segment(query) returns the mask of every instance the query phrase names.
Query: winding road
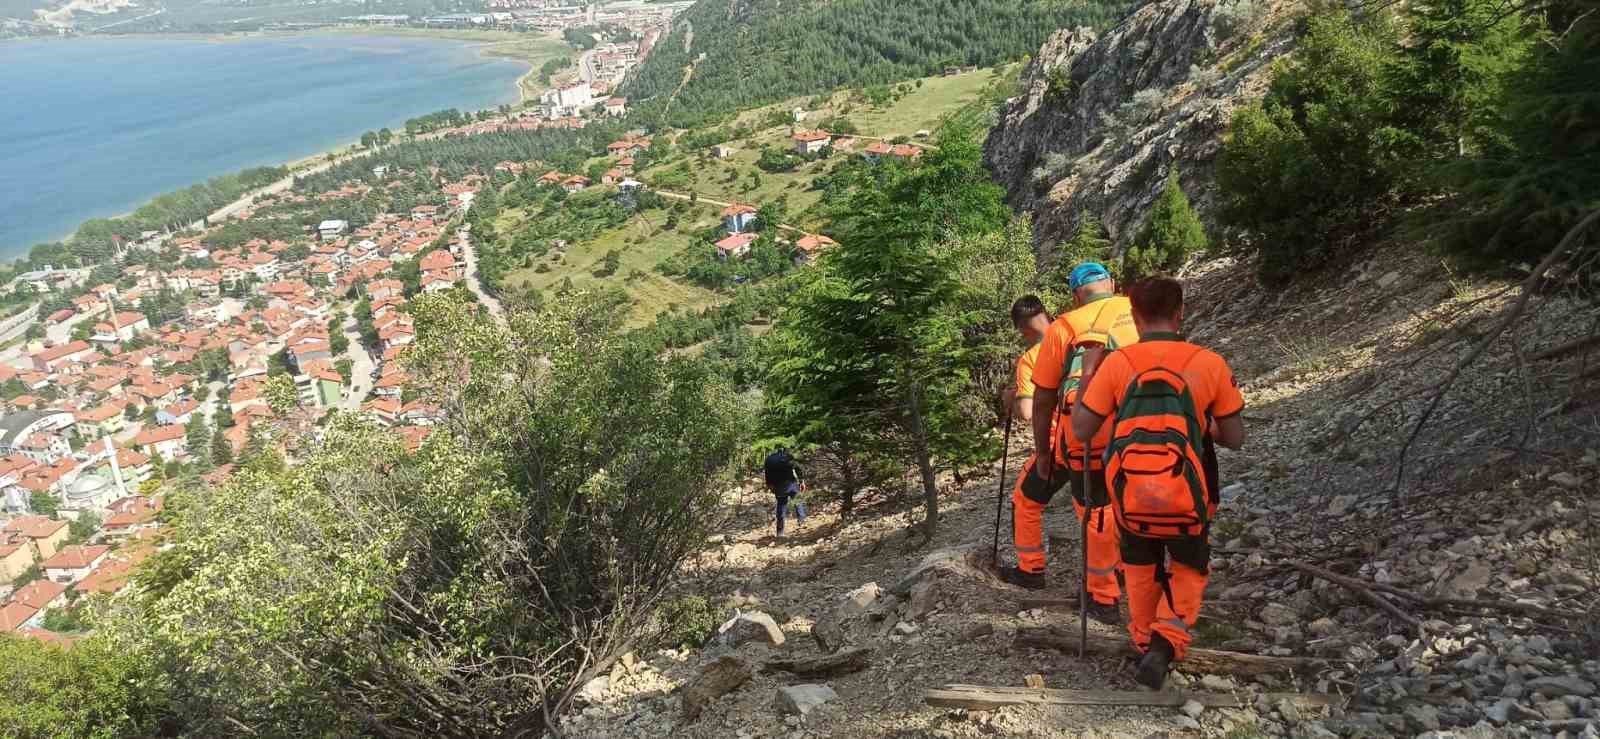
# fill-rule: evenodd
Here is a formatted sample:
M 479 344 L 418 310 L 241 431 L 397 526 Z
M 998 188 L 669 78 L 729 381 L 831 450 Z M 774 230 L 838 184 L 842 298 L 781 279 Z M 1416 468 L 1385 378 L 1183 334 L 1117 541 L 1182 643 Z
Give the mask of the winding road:
M 504 321 L 504 309 L 499 300 L 483 290 L 478 270 L 478 264 L 475 250 L 472 245 L 470 230 L 470 225 L 465 225 L 458 229 L 457 235 L 462 245 L 462 254 L 464 265 L 463 277 L 468 288 L 497 320 Z

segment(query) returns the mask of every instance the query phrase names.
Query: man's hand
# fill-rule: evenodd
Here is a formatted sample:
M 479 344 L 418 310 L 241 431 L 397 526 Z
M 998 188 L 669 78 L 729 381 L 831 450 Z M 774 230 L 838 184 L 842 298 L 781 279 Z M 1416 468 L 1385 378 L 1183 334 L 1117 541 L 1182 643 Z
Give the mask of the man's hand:
M 1050 480 L 1053 469 L 1053 451 L 1052 424 L 1059 399 L 1059 389 L 1049 389 L 1040 387 L 1034 393 L 1033 406 L 1038 412 L 1033 413 L 1032 424 L 1034 439 L 1035 459 L 1036 468 L 1043 479 Z

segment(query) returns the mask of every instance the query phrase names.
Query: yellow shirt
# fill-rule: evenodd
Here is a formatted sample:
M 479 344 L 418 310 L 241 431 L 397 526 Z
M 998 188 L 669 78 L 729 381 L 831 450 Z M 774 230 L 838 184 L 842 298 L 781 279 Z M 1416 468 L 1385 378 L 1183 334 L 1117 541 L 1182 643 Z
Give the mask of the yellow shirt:
M 1017 362 L 1015 378 L 1016 384 L 1016 397 L 1020 399 L 1027 398 L 1031 399 L 1036 391 L 1032 376 L 1036 362 L 1042 348 L 1042 342 L 1036 342 L 1020 356 Z

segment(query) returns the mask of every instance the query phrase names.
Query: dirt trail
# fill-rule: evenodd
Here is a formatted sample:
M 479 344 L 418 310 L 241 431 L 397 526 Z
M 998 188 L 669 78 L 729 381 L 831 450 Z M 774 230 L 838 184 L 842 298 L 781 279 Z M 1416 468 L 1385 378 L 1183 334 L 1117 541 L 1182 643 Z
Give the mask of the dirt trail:
M 922 692 L 949 683 L 1020 687 L 1028 674 L 1041 674 L 1049 688 L 1134 689 L 1130 661 L 1032 650 L 1012 641 L 1018 627 L 1077 628 L 1075 608 L 1021 611 L 1017 599 L 1031 594 L 978 577 L 942 579 L 931 613 L 866 641 L 877 650 L 867 670 L 826 681 L 757 672 L 749 683 L 711 703 L 696 722 L 681 722 L 676 691 L 719 655 L 735 654 L 758 668 L 769 656 L 808 657 L 822 654 L 812 634 L 848 593 L 870 582 L 888 590 L 929 553 L 965 544 L 986 555 L 991 545 L 998 463 L 957 485 L 945 479 L 944 516 L 936 540 L 924 543 L 912 532 L 921 511 L 907 498 L 869 500 L 848 520 L 818 497 L 806 527 L 781 544 L 771 540 L 770 495 L 753 487 L 731 502 L 737 517 L 690 576 L 690 590 L 711 596 L 722 619 L 740 610 L 770 613 L 787 638 L 779 648 L 759 643 L 656 653 L 616 673 L 567 719 L 577 736 L 806 737 L 1147 736 L 1159 730 L 1177 735 L 1411 736 L 1451 726 L 1531 736 L 1552 735 L 1551 726 L 1600 725 L 1600 665 L 1581 623 L 1560 614 L 1593 613 L 1600 576 L 1600 501 L 1589 500 L 1600 471 L 1598 396 L 1578 397 L 1556 379 L 1524 383 L 1511 348 L 1496 346 L 1447 403 L 1411 459 L 1413 482 L 1404 496 L 1387 490 L 1398 439 L 1443 372 L 1513 296 L 1505 281 L 1459 279 L 1426 254 L 1373 258 L 1323 275 L 1322 283 L 1274 293 L 1254 284 L 1249 267 L 1224 258 L 1201 265 L 1188 279 L 1190 336 L 1228 358 L 1247 397 L 1245 450 L 1222 455 L 1223 505 L 1213 532 L 1212 577 L 1196 645 L 1270 656 L 1309 656 L 1327 660 L 1323 668 L 1252 679 L 1175 672 L 1169 688 L 1215 692 L 1228 683 L 1257 697 L 1266 690 L 1335 693 L 1348 699 L 1328 715 L 1256 701 L 1249 709 L 1206 709 L 1195 718 L 1170 708 L 1021 707 L 982 712 L 927 707 Z M 1528 357 L 1572 341 L 1591 329 L 1593 309 L 1583 301 L 1556 294 L 1515 333 Z M 1401 621 L 1346 588 L 1291 568 L 1291 558 L 1418 596 L 1516 604 L 1537 612 L 1478 611 L 1389 595 L 1413 621 Z M 1077 538 L 1068 496 L 1060 495 L 1047 514 L 1053 596 L 1075 594 Z M 826 682 L 838 695 L 802 720 L 773 709 L 778 688 L 804 682 Z M 1530 434 L 1525 419 L 1528 409 L 1558 409 L 1550 428 Z M 1571 355 L 1546 365 L 1547 379 L 1593 366 Z M 1516 467 L 1518 453 L 1550 463 Z M 1120 638 L 1121 630 L 1093 625 L 1095 631 Z M 1549 505 L 1521 505 L 1532 494 Z

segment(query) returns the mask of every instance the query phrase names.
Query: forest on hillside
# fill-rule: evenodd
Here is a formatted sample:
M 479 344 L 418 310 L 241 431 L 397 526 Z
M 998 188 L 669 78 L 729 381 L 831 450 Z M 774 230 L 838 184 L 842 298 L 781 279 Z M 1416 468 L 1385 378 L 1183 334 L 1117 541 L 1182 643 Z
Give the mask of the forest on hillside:
M 623 93 L 638 104 L 644 120 L 657 120 L 664 125 L 690 127 L 721 119 L 736 111 L 792 97 L 846 87 L 879 85 L 914 77 L 934 75 L 951 66 L 987 66 L 1033 52 L 1054 29 L 1083 25 L 1102 27 L 1112 22 L 1127 9 L 1127 2 L 1099 0 L 1072 4 L 1039 0 L 844 0 L 805 10 L 773 0 L 741 0 L 731 7 L 726 3 L 699 3 L 683 14 L 671 35 L 661 41 Z M 684 69 L 700 55 L 689 81 L 684 85 Z M 692 33 L 691 49 L 684 44 Z

